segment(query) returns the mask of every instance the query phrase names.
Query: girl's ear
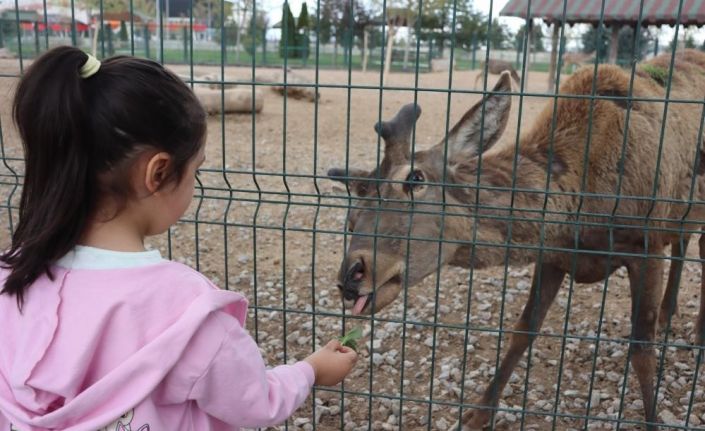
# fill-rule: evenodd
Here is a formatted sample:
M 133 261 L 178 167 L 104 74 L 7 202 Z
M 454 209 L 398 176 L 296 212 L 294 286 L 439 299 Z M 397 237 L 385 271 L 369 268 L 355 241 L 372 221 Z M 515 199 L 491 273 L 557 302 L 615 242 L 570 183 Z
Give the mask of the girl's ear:
M 168 179 L 171 168 L 172 158 L 167 152 L 160 152 L 155 154 L 148 160 L 144 176 L 144 185 L 149 192 L 150 193 L 156 193 L 164 184 Z

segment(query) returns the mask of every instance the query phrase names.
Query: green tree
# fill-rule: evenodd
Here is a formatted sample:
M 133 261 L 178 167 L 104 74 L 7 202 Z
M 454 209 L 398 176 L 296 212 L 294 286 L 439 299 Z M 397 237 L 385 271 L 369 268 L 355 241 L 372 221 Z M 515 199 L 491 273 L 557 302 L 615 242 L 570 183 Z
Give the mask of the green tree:
M 326 44 L 330 43 L 333 34 L 334 34 L 333 17 L 333 10 L 331 2 L 327 1 L 322 4 L 322 5 L 317 24 L 314 28 L 316 29 L 319 42 L 322 44 Z
M 128 40 L 128 34 L 126 22 L 123 19 L 120 23 L 119 39 L 123 42 L 129 41 Z
M 296 46 L 297 42 L 296 37 L 296 23 L 287 1 L 283 4 L 281 27 L 281 35 L 279 49 L 280 57 L 285 58 L 296 58 Z
M 308 59 L 310 51 L 310 37 L 309 39 L 310 21 L 307 6 L 305 2 L 302 5 L 301 11 L 299 15 L 297 25 L 296 44 L 298 57 L 305 59 Z
M 542 52 L 546 51 L 544 43 L 543 25 L 532 25 L 531 43 L 532 45 L 531 50 L 534 52 Z M 514 45 L 514 49 L 523 49 L 524 45 L 524 36 L 526 32 L 526 25 L 522 25 L 522 26 L 517 32 L 515 36 Z
M 255 17 L 251 18 L 247 31 L 242 36 L 241 42 L 243 45 L 247 53 L 254 56 L 258 49 L 260 49 L 264 43 L 268 24 L 268 20 L 265 11 L 258 11 Z
M 684 47 L 687 49 L 692 49 L 696 47 L 695 41 L 692 35 L 686 35 L 685 38 L 684 43 Z M 673 49 L 674 44 L 675 40 L 671 40 L 669 44 L 669 49 Z
M 302 5 L 300 14 L 299 15 L 297 25 L 297 30 L 300 32 L 308 32 L 310 29 L 311 23 L 306 2 L 305 1 Z
M 225 46 L 235 46 L 237 42 L 239 29 L 236 22 L 226 22 L 224 27 L 225 37 Z M 216 42 L 220 44 L 223 39 L 223 31 L 224 30 L 220 29 L 214 33 L 213 38 Z
M 628 62 L 630 58 L 635 57 L 640 59 L 644 58 L 646 54 L 652 51 L 655 38 L 647 29 L 642 28 L 642 32 L 639 41 L 639 53 L 635 56 L 633 52 L 635 47 L 634 40 L 634 31 L 630 27 L 626 27 L 620 30 L 618 37 L 618 62 Z M 602 26 L 600 31 L 595 27 L 591 27 L 581 35 L 582 51 L 586 53 L 597 52 L 599 61 L 603 62 L 608 60 L 610 49 L 610 29 Z
M 218 0 L 193 0 L 193 16 L 198 19 L 205 20 L 207 23 L 208 27 L 217 29 L 221 27 L 221 23 L 228 24 L 228 19 L 226 18 L 233 16 L 233 5 L 230 1 Z M 148 2 L 151 0 L 139 0 L 144 2 Z

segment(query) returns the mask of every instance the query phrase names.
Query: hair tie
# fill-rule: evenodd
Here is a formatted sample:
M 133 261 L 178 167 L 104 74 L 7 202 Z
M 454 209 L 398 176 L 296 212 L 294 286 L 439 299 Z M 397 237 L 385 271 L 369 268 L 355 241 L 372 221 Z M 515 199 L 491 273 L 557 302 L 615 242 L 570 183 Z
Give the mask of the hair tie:
M 81 78 L 85 79 L 90 77 L 94 75 L 99 69 L 101 65 L 101 63 L 97 58 L 90 54 L 87 54 L 88 57 L 85 63 L 81 66 L 80 70 L 80 74 Z

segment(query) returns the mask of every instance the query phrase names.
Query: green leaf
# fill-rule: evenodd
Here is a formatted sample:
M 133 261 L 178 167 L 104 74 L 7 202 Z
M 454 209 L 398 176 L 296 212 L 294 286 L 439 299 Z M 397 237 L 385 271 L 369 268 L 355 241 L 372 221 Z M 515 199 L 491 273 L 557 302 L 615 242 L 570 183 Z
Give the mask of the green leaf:
M 351 348 L 356 351 L 358 350 L 357 340 L 362 339 L 362 330 L 358 327 L 352 330 L 343 336 L 338 338 L 342 345 Z

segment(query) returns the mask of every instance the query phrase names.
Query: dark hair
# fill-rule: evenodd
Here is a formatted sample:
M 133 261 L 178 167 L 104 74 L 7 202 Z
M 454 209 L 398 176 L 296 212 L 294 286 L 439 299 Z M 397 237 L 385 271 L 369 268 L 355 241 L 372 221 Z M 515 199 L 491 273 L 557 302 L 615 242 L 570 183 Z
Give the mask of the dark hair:
M 88 59 L 87 53 L 72 47 L 59 47 L 46 52 L 30 66 L 20 81 L 13 101 L 13 116 L 23 144 L 25 159 L 25 179 L 19 209 L 19 222 L 13 235 L 10 249 L 0 256 L 5 268 L 11 270 L 0 293 L 15 295 L 21 309 L 26 288 L 44 272 L 51 278 L 50 265 L 74 248 L 103 196 L 112 196 L 124 200 L 130 197 L 129 171 L 136 152 L 145 147 L 167 152 L 172 156 L 173 166 L 169 180 L 180 181 L 189 161 L 199 150 L 206 132 L 206 118 L 204 110 L 193 93 L 183 81 L 156 62 L 125 56 L 113 57 L 103 61 L 98 72 L 87 78 L 81 78 L 79 72 Z

